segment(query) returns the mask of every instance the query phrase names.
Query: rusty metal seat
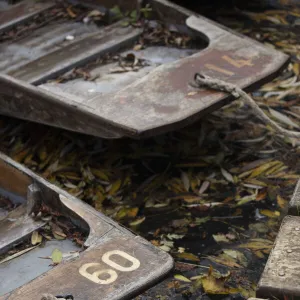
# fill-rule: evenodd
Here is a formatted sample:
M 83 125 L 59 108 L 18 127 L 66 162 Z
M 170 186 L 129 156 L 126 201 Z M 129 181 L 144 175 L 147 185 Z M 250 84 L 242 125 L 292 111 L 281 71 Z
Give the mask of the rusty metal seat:
M 116 299 L 128 299 L 139 294 L 156 283 L 171 271 L 173 267 L 173 260 L 170 255 L 156 247 L 147 241 L 129 231 L 83 202 L 46 181 L 29 170 L 0 153 L 0 193 L 12 196 L 16 199 L 24 199 L 24 203 L 0 220 L 0 254 L 5 253 L 28 238 L 34 231 L 45 225 L 44 221 L 33 218 L 31 212 L 40 207 L 47 207 L 59 212 L 79 227 L 89 232 L 88 237 L 85 242 L 85 250 L 72 260 L 63 262 L 53 268 L 49 266 L 49 262 L 41 262 L 40 256 L 50 255 L 49 251 L 57 246 L 69 251 L 77 249 L 72 243 L 67 241 L 62 244 L 58 244 L 59 241 L 50 241 L 43 247 L 39 247 L 22 256 L 0 264 L 0 299 L 29 300 L 41 299 L 43 294 L 64 295 L 70 294 L 77 300 L 84 299 L 95 300 L 100 298 L 109 300 Z
M 198 90 L 190 86 L 195 73 L 201 71 L 212 77 L 216 77 L 235 84 L 248 90 L 274 77 L 287 64 L 288 56 L 243 36 L 237 34 L 222 26 L 203 17 L 165 0 L 149 0 L 156 20 L 162 22 L 170 29 L 202 41 L 202 46 L 197 49 L 173 49 L 169 47 L 149 47 L 143 50 L 132 50 L 133 46 L 142 36 L 144 30 L 139 27 L 123 27 L 124 20 L 99 27 L 71 21 L 54 24 L 49 22 L 11 42 L 3 41 L 0 45 L 1 52 L 0 65 L 0 113 L 15 117 L 105 138 L 118 138 L 126 136 L 134 138 L 149 137 L 185 126 L 197 120 L 206 113 L 214 110 L 228 103 L 232 99 L 223 93 L 205 90 Z M 136 72 L 132 71 L 118 74 L 111 72 L 107 65 L 98 65 L 90 70 L 97 78 L 91 82 L 81 79 L 71 80 L 66 83 L 58 82 L 54 79 L 77 67 L 82 67 L 108 54 L 127 53 L 129 49 L 139 59 L 145 59 L 149 64 Z M 0 11 L 0 33 L 7 32 L 19 24 L 23 24 L 40 14 L 55 7 L 54 1 L 39 2 L 27 0 Z M 80 2 L 107 13 L 104 5 L 114 6 L 118 1 L 93 1 Z M 125 5 L 133 1 L 124 1 Z

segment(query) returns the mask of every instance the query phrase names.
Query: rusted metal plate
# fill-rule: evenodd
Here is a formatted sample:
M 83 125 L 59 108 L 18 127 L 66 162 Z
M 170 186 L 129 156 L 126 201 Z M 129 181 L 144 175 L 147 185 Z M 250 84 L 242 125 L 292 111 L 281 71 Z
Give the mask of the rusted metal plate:
M 43 293 L 49 293 L 55 295 L 72 294 L 75 299 L 98 299 L 100 294 L 102 299 L 128 299 L 139 294 L 159 281 L 173 268 L 173 259 L 166 253 L 142 238 L 137 236 L 83 202 L 48 182 L 26 168 L 0 153 L 0 173 L 5 174 L 20 174 L 15 177 L 15 185 L 19 185 L 18 189 L 12 187 L 12 181 L 0 176 L 0 194 L 3 190 L 20 197 L 24 197 L 24 190 L 28 190 L 27 201 L 20 206 L 3 219 L 0 220 L 0 253 L 7 252 L 8 247 L 13 247 L 29 234 L 43 225 L 44 223 L 32 218 L 31 213 L 35 211 L 36 206 L 46 206 L 60 212 L 64 217 L 68 218 L 75 224 L 90 233 L 84 244 L 86 248 L 75 260 L 63 262 L 51 270 L 45 266 L 40 270 L 35 270 L 22 278 L 22 284 L 5 282 L 0 284 L 0 299 L 40 299 Z M 1 264 L 1 273 L 5 272 L 5 266 L 9 267 L 10 272 L 15 272 L 12 276 L 20 276 L 18 269 L 10 265 L 14 263 L 13 259 L 8 265 Z M 23 260 L 26 265 L 35 258 L 31 257 Z
M 43 1 L 39 2 L 30 0 L 26 0 L 16 4 L 17 5 L 12 5 L 6 4 L 0 12 L 0 32 L 4 30 L 4 29 L 8 29 L 15 25 L 25 21 L 53 6 L 53 2 L 49 1 Z
M 29 235 L 36 230 L 46 224 L 42 221 L 34 221 L 26 212 L 26 205 L 21 205 L 6 216 L 5 220 L 0 220 L 0 255 L 7 251 L 11 248 L 16 244 L 25 239 Z
M 284 297 L 295 296 L 300 296 L 300 288 L 299 284 L 300 278 L 300 247 L 299 243 L 300 233 L 300 217 L 294 216 L 286 216 L 284 219 L 274 245 L 258 285 L 257 297 L 271 298 L 283 299 Z
M 158 61 L 151 52 L 158 50 L 151 48 L 135 52 L 136 57 L 147 60 L 148 65 L 135 72 L 128 72 L 120 74 L 113 74 L 104 66 L 92 68 L 92 72 L 96 79 L 91 82 L 76 79 L 65 83 L 56 82 L 48 83 L 46 79 L 53 79 L 74 67 L 82 66 L 95 58 L 100 59 L 109 51 L 115 53 L 132 48 L 142 31 L 134 28 L 118 28 L 118 24 L 110 25 L 115 29 L 106 31 L 104 26 L 67 44 L 63 43 L 59 49 L 53 45 L 42 51 L 35 46 L 38 57 L 26 56 L 26 62 L 18 60 L 18 54 L 14 55 L 14 49 L 20 44 L 31 49 L 30 37 L 8 45 L 4 42 L 1 46 L 6 57 L 14 56 L 17 61 L 8 65 L 0 62 L 0 113 L 7 115 L 106 138 L 119 138 L 125 136 L 136 138 L 150 136 L 176 129 L 194 122 L 204 114 L 220 107 L 231 100 L 227 95 L 213 91 L 194 89 L 190 84 L 196 72 L 204 72 L 211 76 L 228 81 L 248 90 L 275 76 L 287 64 L 288 56 L 245 37 L 234 33 L 219 25 L 203 17 L 163 0 L 152 0 L 151 4 L 156 15 L 169 26 L 175 26 L 179 31 L 207 42 L 206 49 L 192 49 L 189 53 L 182 50 L 181 56 L 171 55 L 172 60 L 164 59 Z M 34 37 L 35 40 L 51 29 L 46 27 L 36 30 Z M 165 47 L 160 51 L 163 57 L 170 49 Z M 101 36 L 96 42 L 89 42 Z M 65 38 L 64 32 L 60 40 Z M 94 3 L 101 4 L 101 0 Z M 121 36 L 122 31 L 126 34 Z
M 289 203 L 289 214 L 299 216 L 300 214 L 300 179 L 297 184 L 292 197 Z
M 123 27 L 120 27 L 120 23 L 105 27 L 102 31 L 95 33 L 68 45 L 38 59 L 30 62 L 22 67 L 21 69 L 16 69 L 8 73 L 10 76 L 35 85 L 45 82 L 59 74 L 61 74 L 66 70 L 83 65 L 85 62 L 114 51 L 119 48 L 124 47 L 124 44 L 130 45 L 132 41 L 137 40 L 141 33 L 142 30 Z

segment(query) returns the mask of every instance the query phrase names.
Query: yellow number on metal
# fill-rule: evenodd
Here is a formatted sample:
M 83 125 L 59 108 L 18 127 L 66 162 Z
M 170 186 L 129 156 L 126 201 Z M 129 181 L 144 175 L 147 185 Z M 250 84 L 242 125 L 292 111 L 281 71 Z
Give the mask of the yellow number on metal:
M 102 257 L 102 261 L 109 266 L 116 270 L 111 269 L 103 269 L 100 263 L 87 263 L 83 265 L 79 268 L 79 273 L 84 277 L 95 283 L 100 284 L 104 284 L 104 285 L 112 283 L 118 278 L 118 274 L 115 270 L 123 272 L 130 272 L 135 270 L 140 267 L 140 261 L 134 257 L 130 255 L 125 252 L 118 250 L 112 250 L 114 251 L 109 251 L 105 253 Z M 116 255 L 121 257 L 125 259 L 130 262 L 131 262 L 131 266 L 127 267 L 122 266 L 115 262 L 110 259 L 111 255 Z M 91 273 L 88 269 L 93 267 L 97 267 L 97 270 Z M 104 274 L 107 275 L 104 277 L 110 276 L 106 279 L 100 279 L 99 277 Z
M 84 277 L 95 283 L 100 284 L 109 284 L 114 282 L 118 277 L 117 272 L 111 269 L 101 269 L 91 273 L 88 272 L 88 268 L 99 266 L 102 266 L 98 263 L 89 263 L 82 265 L 79 269 L 79 273 Z M 105 279 L 100 279 L 99 276 L 103 274 L 108 274 L 109 276 L 109 278 Z
M 205 67 L 211 70 L 217 71 L 217 72 L 225 74 L 231 76 L 235 74 L 235 73 L 222 68 L 216 66 L 212 64 L 205 64 Z
M 226 55 L 221 58 L 223 59 L 227 62 L 236 67 L 239 68 L 246 66 L 253 66 L 252 61 L 251 63 L 251 59 L 247 60 L 239 59 L 241 60 L 236 60 Z
M 114 250 L 112 251 L 106 252 L 102 257 L 102 261 L 113 268 L 119 271 L 126 272 L 134 271 L 140 267 L 140 262 L 139 260 L 124 252 L 119 250 Z M 116 263 L 110 259 L 110 255 L 111 257 L 113 255 L 117 255 L 122 257 L 131 262 L 133 264 L 129 267 L 124 267 Z

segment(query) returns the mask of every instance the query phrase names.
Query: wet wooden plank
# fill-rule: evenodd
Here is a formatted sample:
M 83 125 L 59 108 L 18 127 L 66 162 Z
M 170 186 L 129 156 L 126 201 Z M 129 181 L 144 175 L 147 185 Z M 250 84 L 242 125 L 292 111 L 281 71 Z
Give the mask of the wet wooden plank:
M 263 298 L 276 297 L 282 300 L 284 296 L 300 296 L 300 242 L 299 244 L 300 236 L 300 217 L 294 216 L 286 216 L 284 219 L 272 250 L 258 285 L 257 296 Z
M 40 299 L 42 294 L 49 293 L 56 295 L 72 294 L 75 299 L 80 299 L 99 300 L 99 297 L 103 300 L 130 299 L 154 283 L 165 275 L 166 271 L 172 267 L 172 263 L 167 254 L 160 251 L 155 247 L 150 244 L 144 244 L 141 238 L 123 237 L 118 236 L 108 239 L 96 248 L 82 253 L 79 259 L 59 265 L 42 276 L 25 285 L 11 293 L 0 298 L 7 300 Z
M 289 203 L 289 214 L 299 216 L 300 214 L 300 179 L 297 184 L 291 199 Z

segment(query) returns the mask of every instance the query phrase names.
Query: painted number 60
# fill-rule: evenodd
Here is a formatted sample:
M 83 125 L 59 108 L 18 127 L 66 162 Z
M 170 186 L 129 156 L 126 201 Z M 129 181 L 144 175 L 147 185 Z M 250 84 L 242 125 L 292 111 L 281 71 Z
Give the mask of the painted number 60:
M 118 250 L 112 250 L 114 251 L 109 251 L 105 253 L 102 257 L 102 262 L 114 269 L 105 268 L 101 268 L 101 263 L 87 263 L 83 265 L 79 268 L 79 273 L 86 278 L 95 283 L 100 284 L 109 284 L 113 282 L 118 278 L 118 274 L 115 270 L 122 272 L 130 272 L 135 270 L 140 267 L 140 261 L 134 257 L 133 257 L 125 252 Z M 110 259 L 110 255 L 117 255 L 122 257 L 131 262 L 131 266 L 127 267 L 122 266 L 115 262 Z M 98 270 L 92 273 L 88 272 L 88 268 L 99 266 Z M 105 274 L 106 279 L 100 279 L 99 276 Z

